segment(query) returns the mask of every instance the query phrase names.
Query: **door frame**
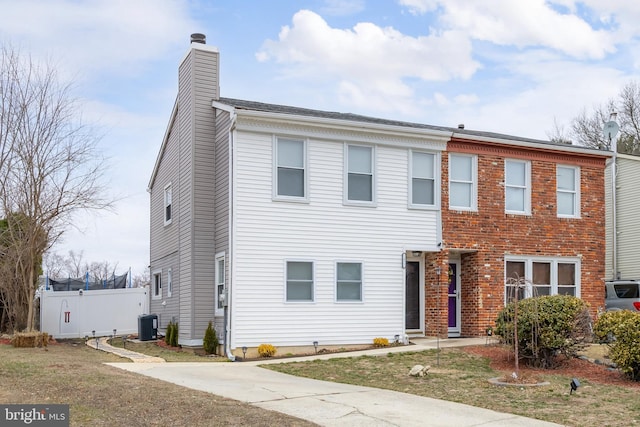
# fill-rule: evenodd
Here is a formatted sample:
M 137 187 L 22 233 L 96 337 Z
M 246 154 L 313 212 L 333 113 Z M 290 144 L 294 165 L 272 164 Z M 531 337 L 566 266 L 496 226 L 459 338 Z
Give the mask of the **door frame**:
M 407 251 L 405 255 L 406 259 L 406 262 L 419 262 L 419 301 L 420 305 L 419 309 L 420 317 L 420 329 L 405 329 L 405 334 L 412 336 L 424 336 L 425 332 L 425 268 L 424 253 L 422 253 L 418 256 L 414 256 L 411 251 Z M 406 268 L 404 271 L 404 284 L 403 291 L 404 295 L 403 302 L 403 324 L 406 325 Z
M 450 258 L 447 264 L 454 264 L 456 267 L 456 275 L 455 279 L 456 287 L 456 302 L 455 306 L 456 314 L 456 327 L 452 328 L 448 326 L 448 337 L 459 337 L 461 334 L 461 290 L 462 286 L 461 281 L 461 262 L 460 258 Z M 449 281 L 447 283 L 447 293 L 448 299 L 452 295 L 448 293 L 448 289 Z M 447 305 L 448 308 L 448 302 Z M 448 317 L 448 311 L 447 314 Z

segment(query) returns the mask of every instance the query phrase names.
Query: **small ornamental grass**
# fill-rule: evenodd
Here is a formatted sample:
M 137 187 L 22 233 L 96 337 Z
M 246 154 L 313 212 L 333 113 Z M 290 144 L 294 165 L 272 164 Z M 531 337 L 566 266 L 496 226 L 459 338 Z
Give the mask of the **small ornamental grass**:
M 377 337 L 373 339 L 373 343 L 374 347 L 380 348 L 389 346 L 389 341 L 387 338 L 381 337 Z
M 271 357 L 275 355 L 277 350 L 276 347 L 270 344 L 260 344 L 258 347 L 258 354 L 262 357 Z

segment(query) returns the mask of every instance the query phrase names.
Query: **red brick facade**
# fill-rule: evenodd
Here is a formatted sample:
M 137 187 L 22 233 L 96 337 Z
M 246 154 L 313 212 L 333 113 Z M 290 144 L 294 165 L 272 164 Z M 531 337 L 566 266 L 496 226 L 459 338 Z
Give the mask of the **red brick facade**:
M 596 153 L 568 152 L 554 149 L 489 143 L 469 140 L 453 139 L 442 156 L 441 178 L 442 228 L 443 252 L 426 255 L 426 288 L 438 282 L 434 268 L 439 264 L 441 269 L 439 293 L 426 291 L 425 327 L 427 335 L 447 336 L 447 303 L 448 263 L 455 258 L 460 264 L 461 336 L 477 336 L 486 334 L 487 328 L 493 326 L 498 313 L 504 304 L 505 272 L 505 255 L 557 257 L 576 257 L 580 259 L 580 297 L 589 303 L 593 314 L 604 305 L 605 227 L 605 187 L 604 171 L 607 156 Z M 477 156 L 477 211 L 458 211 L 449 209 L 449 153 L 465 153 Z M 531 165 L 531 215 L 505 214 L 505 159 L 527 159 Z M 580 218 L 561 218 L 557 217 L 556 168 L 557 164 L 580 166 Z

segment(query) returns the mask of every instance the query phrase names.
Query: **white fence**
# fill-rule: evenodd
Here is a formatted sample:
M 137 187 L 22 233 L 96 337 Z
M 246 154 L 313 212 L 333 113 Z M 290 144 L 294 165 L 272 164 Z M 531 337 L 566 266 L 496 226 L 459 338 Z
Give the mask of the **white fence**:
M 96 336 L 111 336 L 115 328 L 117 335 L 138 333 L 138 316 L 149 313 L 149 292 L 148 287 L 143 288 L 132 288 L 93 290 L 65 291 L 43 291 L 40 295 L 40 329 L 55 338 L 81 338 L 86 336 L 91 337 L 94 330 Z

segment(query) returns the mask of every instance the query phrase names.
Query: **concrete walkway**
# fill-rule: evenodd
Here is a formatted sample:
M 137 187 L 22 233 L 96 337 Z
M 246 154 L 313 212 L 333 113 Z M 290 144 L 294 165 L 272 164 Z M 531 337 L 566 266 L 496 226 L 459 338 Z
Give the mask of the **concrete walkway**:
M 448 339 L 439 341 L 428 339 L 411 340 L 416 345 L 294 358 L 231 363 L 220 362 L 170 363 L 155 362 L 139 363 L 108 363 L 112 366 L 186 387 L 241 401 L 266 409 L 280 412 L 310 421 L 322 426 L 340 427 L 353 426 L 398 426 L 515 427 L 552 427 L 556 424 L 451 402 L 428 398 L 392 391 L 316 380 L 288 375 L 261 368 L 257 365 L 340 357 L 352 357 L 362 355 L 383 355 L 392 352 L 420 351 L 430 349 L 469 345 L 486 344 L 486 339 Z M 127 350 L 111 347 L 114 353 L 131 358 Z M 102 350 L 111 351 L 101 340 L 97 347 Z M 136 357 L 136 362 L 142 361 Z

